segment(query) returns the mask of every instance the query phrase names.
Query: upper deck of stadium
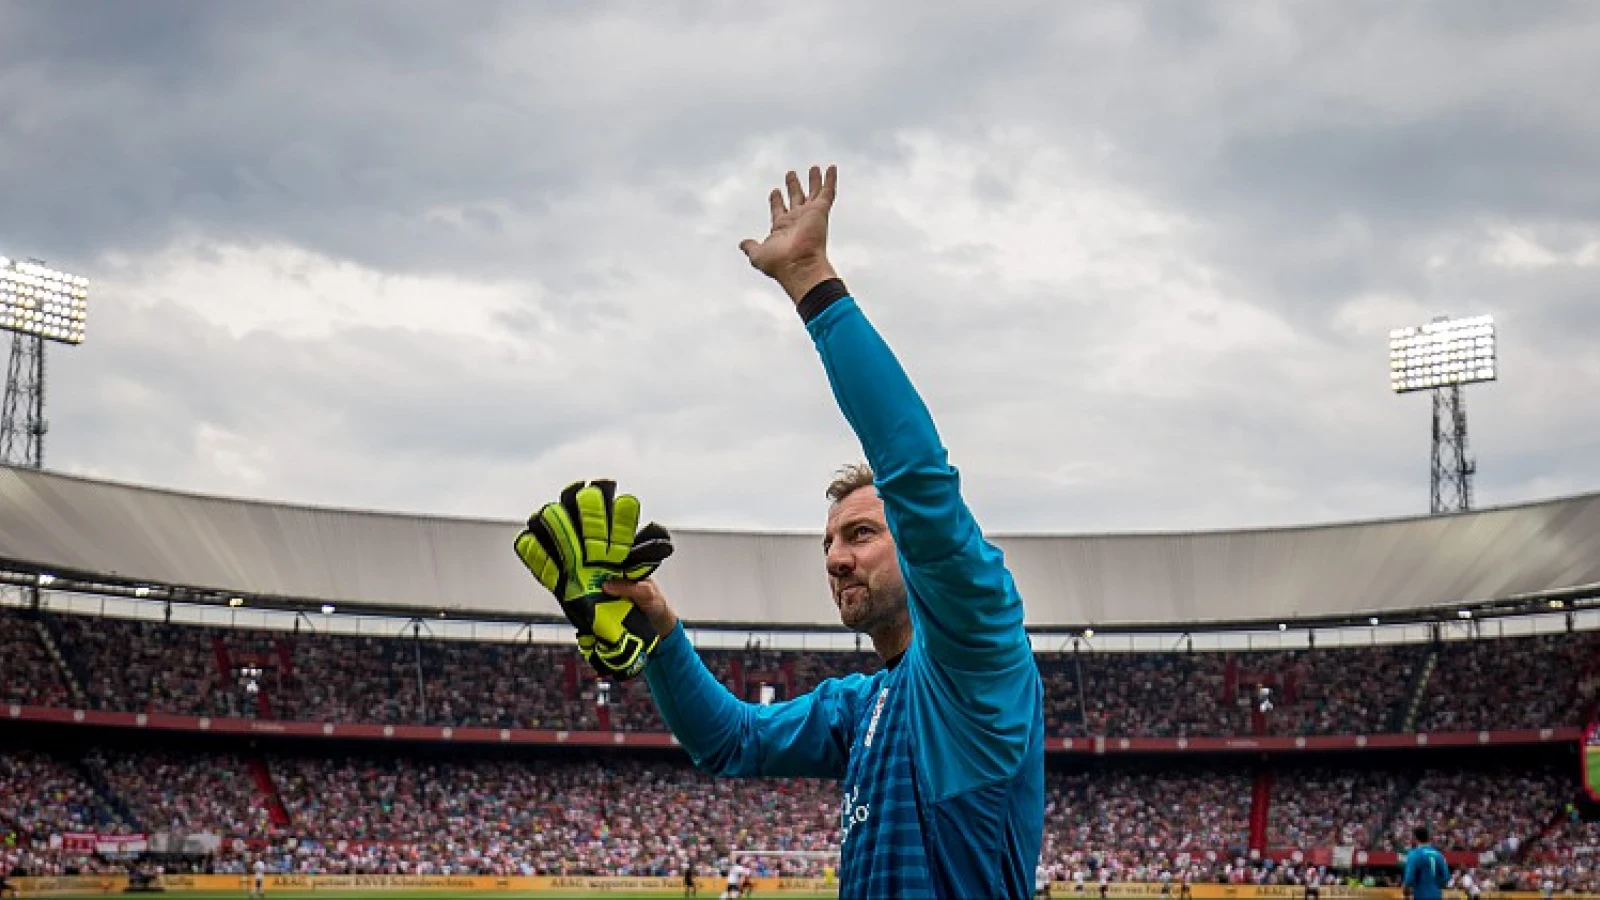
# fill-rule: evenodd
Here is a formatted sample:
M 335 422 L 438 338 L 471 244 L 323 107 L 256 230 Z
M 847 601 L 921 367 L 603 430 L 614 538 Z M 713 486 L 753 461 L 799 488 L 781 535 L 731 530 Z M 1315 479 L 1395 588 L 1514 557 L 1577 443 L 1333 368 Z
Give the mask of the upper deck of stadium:
M 1027 602 L 1029 628 L 1041 630 L 1152 628 L 1179 624 L 1198 629 L 1249 623 L 1348 623 L 1450 614 L 1467 605 L 1492 615 L 1486 604 L 1577 603 L 1600 594 L 1600 492 L 1444 516 L 1227 531 L 1082 535 L 996 535 Z M 19 468 L 0 468 L 0 562 L 13 573 L 43 573 L 95 589 L 138 591 L 176 587 L 192 598 L 238 596 L 263 605 L 336 604 L 344 610 L 526 621 L 543 614 L 510 547 L 519 522 L 324 508 L 201 495 Z M 837 628 L 815 534 L 674 529 L 679 554 L 658 575 L 685 619 L 704 627 Z

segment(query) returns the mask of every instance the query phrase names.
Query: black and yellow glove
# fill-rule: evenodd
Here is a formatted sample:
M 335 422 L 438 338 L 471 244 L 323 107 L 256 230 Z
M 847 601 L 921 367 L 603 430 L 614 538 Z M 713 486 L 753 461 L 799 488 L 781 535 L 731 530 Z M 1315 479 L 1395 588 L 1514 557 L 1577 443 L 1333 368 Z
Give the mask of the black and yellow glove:
M 673 551 L 670 534 L 655 522 L 639 528 L 640 504 L 635 496 L 616 493 L 614 480 L 571 483 L 556 502 L 544 505 L 514 541 L 518 556 L 541 584 L 555 596 L 565 616 L 577 627 L 579 651 L 599 674 L 622 681 L 638 676 L 659 637 L 646 616 L 629 600 L 604 593 L 603 584 L 612 579 L 636 581 L 649 577 Z

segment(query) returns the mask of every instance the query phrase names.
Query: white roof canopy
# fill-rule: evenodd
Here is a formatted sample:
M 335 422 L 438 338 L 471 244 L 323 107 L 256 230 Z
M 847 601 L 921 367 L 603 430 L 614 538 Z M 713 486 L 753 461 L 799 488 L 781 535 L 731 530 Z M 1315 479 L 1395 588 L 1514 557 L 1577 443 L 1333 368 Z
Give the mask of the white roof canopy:
M 1060 536 L 996 536 L 1023 593 L 1030 627 L 1196 625 L 1378 615 L 1531 595 L 1600 589 L 1600 493 L 1469 513 L 1361 523 L 1202 533 Z M 555 606 L 518 563 L 510 546 L 522 523 L 317 508 L 203 496 L 15 468 L 0 468 L 0 559 L 12 567 L 128 584 L 161 585 L 337 605 L 345 611 L 365 606 L 433 615 L 443 611 L 516 620 L 556 614 Z M 817 535 L 674 530 L 678 551 L 658 576 L 684 620 L 700 625 L 837 626 Z

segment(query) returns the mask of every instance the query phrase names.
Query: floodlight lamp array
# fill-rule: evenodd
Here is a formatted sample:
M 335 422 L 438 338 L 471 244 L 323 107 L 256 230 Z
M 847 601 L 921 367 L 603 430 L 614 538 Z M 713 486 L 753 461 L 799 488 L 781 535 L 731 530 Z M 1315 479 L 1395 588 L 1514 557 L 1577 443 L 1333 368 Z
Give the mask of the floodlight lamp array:
M 1397 329 L 1390 334 L 1391 388 L 1398 393 L 1495 380 L 1496 376 L 1496 338 L 1494 322 L 1490 315 L 1463 319 L 1440 319 L 1422 326 Z
M 0 329 L 36 336 L 63 343 L 78 344 L 84 340 L 87 308 L 88 280 L 34 263 L 0 257 Z

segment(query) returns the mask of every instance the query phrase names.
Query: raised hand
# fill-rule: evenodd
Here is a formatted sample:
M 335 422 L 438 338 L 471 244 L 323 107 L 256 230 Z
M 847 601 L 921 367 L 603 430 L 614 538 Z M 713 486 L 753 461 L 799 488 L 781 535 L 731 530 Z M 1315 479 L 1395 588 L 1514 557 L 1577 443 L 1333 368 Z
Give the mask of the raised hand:
M 748 239 L 739 244 L 751 265 L 779 283 L 794 302 L 798 303 L 809 289 L 822 281 L 837 277 L 827 257 L 827 240 L 829 216 L 836 194 L 837 179 L 836 166 L 829 166 L 825 173 L 814 165 L 810 170 L 808 190 L 803 190 L 798 176 L 793 170 L 786 174 L 787 199 L 784 189 L 774 189 L 769 196 L 772 229 L 762 242 Z

